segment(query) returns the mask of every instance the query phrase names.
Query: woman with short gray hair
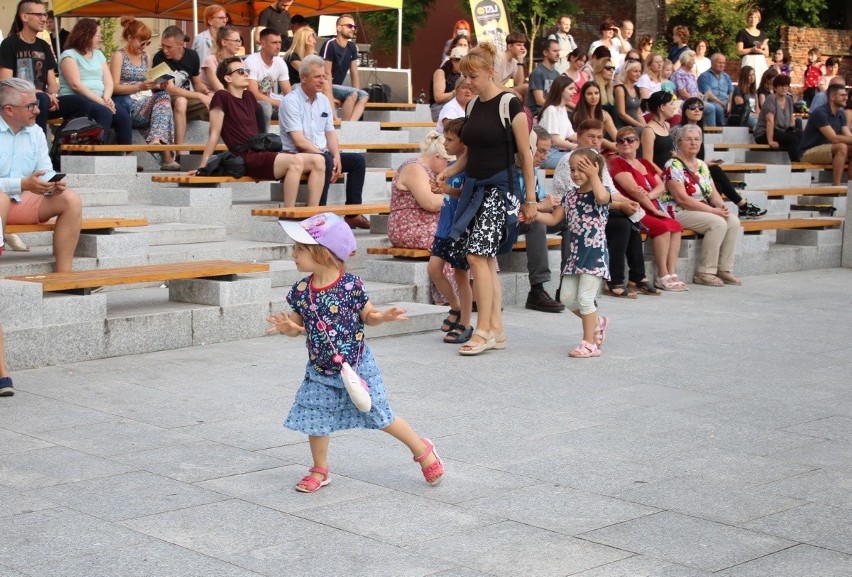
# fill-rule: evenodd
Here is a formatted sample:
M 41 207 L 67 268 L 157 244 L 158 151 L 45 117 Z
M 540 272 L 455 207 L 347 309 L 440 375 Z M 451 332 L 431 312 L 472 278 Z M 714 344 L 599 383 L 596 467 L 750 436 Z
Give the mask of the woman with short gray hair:
M 702 129 L 695 125 L 685 125 L 673 129 L 674 157 L 666 163 L 663 175 L 666 188 L 660 199 L 661 207 L 686 228 L 703 235 L 700 251 L 693 280 L 695 284 L 717 287 L 728 285 L 740 285 L 741 281 L 732 273 L 740 227 L 739 219 L 725 204 L 714 185 L 707 165 L 697 157 L 703 141 Z

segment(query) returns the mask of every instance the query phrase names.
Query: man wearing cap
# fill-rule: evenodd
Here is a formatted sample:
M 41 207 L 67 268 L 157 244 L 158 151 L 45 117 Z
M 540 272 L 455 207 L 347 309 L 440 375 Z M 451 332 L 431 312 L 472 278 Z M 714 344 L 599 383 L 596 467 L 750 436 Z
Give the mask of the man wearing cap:
M 279 129 L 284 151 L 311 153 L 322 155 L 325 159 L 325 181 L 319 204 L 326 206 L 329 184 L 346 172 L 346 205 L 361 204 L 367 163 L 363 154 L 341 152 L 333 123 L 333 116 L 330 103 L 323 91 L 327 84 L 326 67 L 323 59 L 315 55 L 309 55 L 302 59 L 300 66 L 300 83 L 283 99 L 279 114 Z M 353 228 L 369 229 L 369 221 L 361 214 L 346 217 L 347 223 Z
M 357 28 L 351 15 L 345 14 L 337 18 L 336 35 L 325 43 L 320 51 L 320 55 L 325 61 L 326 73 L 330 80 L 325 90 L 326 97 L 331 101 L 336 100 L 341 101 L 342 113 L 342 120 L 351 121 L 356 121 L 361 118 L 369 98 L 368 93 L 360 88 L 358 69 L 358 54 L 354 40 Z M 350 77 L 351 86 L 342 86 L 348 73 Z

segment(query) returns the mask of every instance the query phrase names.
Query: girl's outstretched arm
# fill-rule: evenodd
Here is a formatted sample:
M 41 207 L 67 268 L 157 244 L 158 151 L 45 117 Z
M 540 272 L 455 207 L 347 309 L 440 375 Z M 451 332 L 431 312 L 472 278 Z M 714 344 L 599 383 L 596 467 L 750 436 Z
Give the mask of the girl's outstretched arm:
M 553 212 L 540 212 L 538 215 L 537 221 L 549 226 L 555 226 L 561 223 L 565 218 L 564 207 L 558 206 L 554 208 Z
M 305 331 L 303 318 L 297 313 L 293 312 L 288 315 L 286 311 L 282 311 L 279 313 L 274 313 L 267 317 L 266 321 L 274 326 L 266 330 L 266 334 L 271 334 L 275 332 L 279 332 L 288 336 L 293 337 L 297 336 Z
M 384 311 L 377 309 L 369 300 L 361 312 L 361 318 L 366 325 L 375 326 L 387 322 L 402 320 L 409 320 L 405 315 L 407 311 L 394 307 L 388 309 Z

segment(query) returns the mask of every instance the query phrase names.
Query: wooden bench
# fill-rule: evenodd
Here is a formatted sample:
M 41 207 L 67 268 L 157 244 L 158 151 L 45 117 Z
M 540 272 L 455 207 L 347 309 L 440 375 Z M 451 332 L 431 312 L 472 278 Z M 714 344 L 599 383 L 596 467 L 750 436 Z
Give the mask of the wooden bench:
M 767 198 L 778 198 L 786 196 L 845 196 L 847 193 L 847 187 L 792 187 L 788 188 L 767 189 Z
M 164 151 L 202 153 L 206 145 L 202 144 L 161 144 L 153 145 L 145 144 L 115 145 L 93 144 L 63 144 L 61 148 L 62 152 L 87 153 L 114 153 L 137 152 L 166 152 Z M 420 152 L 420 143 L 346 143 L 340 145 L 340 150 L 364 150 L 368 152 Z M 215 151 L 226 151 L 227 147 L 223 144 L 219 144 L 215 147 Z
M 113 232 L 115 228 L 124 227 L 139 227 L 148 225 L 148 220 L 143 218 L 84 218 L 81 224 L 81 230 L 91 234 L 108 234 Z M 54 230 L 56 222 L 55 219 L 45 223 L 35 224 L 7 224 L 4 228 L 5 233 L 10 234 L 37 232 L 49 232 Z
M 715 151 L 740 150 L 760 151 L 771 150 L 773 149 L 767 144 L 759 144 L 753 143 L 749 144 L 741 143 L 734 143 L 728 144 L 720 143 L 711 145 Z M 785 152 L 780 150 L 779 150 L 781 152 Z
M 221 184 L 250 182 L 248 183 L 271 182 L 276 182 L 259 180 L 249 177 L 242 177 L 238 178 L 227 176 L 199 176 L 183 174 L 158 174 L 151 176 L 151 181 L 156 183 L 165 184 L 178 184 L 178 186 L 217 187 Z M 381 172 L 388 182 L 392 180 L 397 171 L 375 170 L 368 169 L 367 173 L 376 172 Z M 303 183 L 307 182 L 307 177 L 303 174 L 300 180 Z M 342 178 L 342 174 L 338 179 Z
M 818 164 L 802 162 L 795 162 L 791 164 L 791 170 L 794 171 L 817 170 L 824 170 L 831 171 L 833 168 L 832 164 Z M 849 166 L 845 164 L 844 167 L 844 171 Z
M 416 110 L 417 104 L 415 103 L 387 103 L 369 102 L 365 105 L 367 110 Z
M 234 275 L 246 273 L 263 272 L 270 270 L 267 263 L 253 263 L 222 260 L 203 261 L 132 267 L 97 269 L 92 270 L 7 277 L 7 280 L 12 280 L 41 283 L 45 292 L 67 292 L 75 294 L 89 294 L 92 289 L 108 286 L 168 281 L 173 280 L 199 278 L 223 280 L 233 280 Z
M 275 217 L 281 220 L 302 220 L 318 214 L 327 213 L 331 213 L 343 216 L 363 214 L 386 214 L 390 213 L 390 204 L 358 204 L 356 205 L 329 205 L 325 206 L 278 208 L 267 208 L 253 209 L 250 213 L 254 216 Z
M 740 163 L 730 163 L 726 164 L 724 162 L 721 166 L 722 170 L 726 172 L 738 173 L 765 172 L 767 168 L 766 164 Z M 549 178 L 554 177 L 555 169 L 544 169 L 545 177 Z
M 799 229 L 821 229 L 834 228 L 842 225 L 843 220 L 834 218 L 792 218 L 786 219 L 747 220 L 740 221 L 745 234 L 758 234 L 763 231 L 776 230 Z M 683 237 L 688 237 L 697 236 L 696 232 L 689 229 L 684 229 L 683 233 Z
M 373 247 L 367 249 L 367 254 L 382 255 L 387 255 L 400 258 L 414 259 L 418 260 L 427 259 L 431 256 L 431 251 L 424 249 L 417 249 L 394 247 Z M 558 237 L 548 237 L 546 243 L 548 247 L 561 247 L 562 238 Z M 513 251 L 525 251 L 527 247 L 526 239 L 513 244 Z

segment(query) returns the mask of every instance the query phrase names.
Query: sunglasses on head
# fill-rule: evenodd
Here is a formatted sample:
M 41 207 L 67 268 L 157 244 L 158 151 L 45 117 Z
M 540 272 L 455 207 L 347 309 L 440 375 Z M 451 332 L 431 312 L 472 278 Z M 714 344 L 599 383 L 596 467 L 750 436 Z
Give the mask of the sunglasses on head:
M 620 145 L 627 144 L 631 144 L 637 142 L 637 138 L 633 136 L 627 136 L 629 137 L 616 138 L 616 143 Z

